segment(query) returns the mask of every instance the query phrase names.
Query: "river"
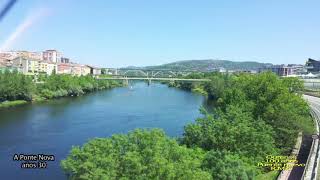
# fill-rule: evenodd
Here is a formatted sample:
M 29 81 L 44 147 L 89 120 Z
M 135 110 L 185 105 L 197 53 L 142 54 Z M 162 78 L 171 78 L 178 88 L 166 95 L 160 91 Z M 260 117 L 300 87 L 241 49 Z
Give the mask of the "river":
M 199 107 L 203 104 L 204 98 L 199 95 L 173 88 L 168 88 L 166 85 L 155 83 L 149 86 L 143 82 L 137 82 L 132 84 L 132 88 L 124 87 L 101 91 L 85 95 L 86 96 L 59 99 L 46 102 L 23 105 L 18 107 L 0 110 L 0 163 L 1 179 L 67 179 L 60 167 L 60 161 L 66 157 L 71 149 L 72 145 L 82 145 L 90 139 L 96 137 L 108 137 L 115 133 L 125 133 L 136 128 L 162 128 L 170 136 L 180 136 L 183 131 L 183 126 L 201 116 L 199 112 Z M 14 154 L 49 154 L 55 156 L 55 161 L 51 161 L 47 162 L 47 168 L 43 169 L 21 169 L 21 162 L 17 161 L 13 161 Z

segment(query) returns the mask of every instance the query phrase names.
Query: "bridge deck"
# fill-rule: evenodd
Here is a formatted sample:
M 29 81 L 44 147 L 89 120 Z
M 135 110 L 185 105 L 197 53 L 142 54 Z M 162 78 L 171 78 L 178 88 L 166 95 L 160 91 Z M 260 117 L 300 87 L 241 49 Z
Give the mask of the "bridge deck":
M 159 81 L 185 81 L 202 82 L 208 82 L 212 80 L 208 79 L 190 79 L 174 78 L 156 78 L 140 77 L 112 77 L 108 78 L 96 78 L 99 80 L 149 80 L 154 81 L 152 80 Z

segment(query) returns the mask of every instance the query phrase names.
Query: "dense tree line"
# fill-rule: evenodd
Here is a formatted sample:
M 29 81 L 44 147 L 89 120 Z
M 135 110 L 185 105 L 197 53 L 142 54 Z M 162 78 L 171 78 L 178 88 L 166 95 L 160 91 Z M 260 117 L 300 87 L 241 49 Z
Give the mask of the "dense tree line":
M 119 82 L 113 81 L 99 81 L 95 79 L 91 76 L 90 75 L 86 76 L 80 76 L 80 77 L 68 75 L 52 75 L 41 79 L 44 79 L 45 83 L 37 85 L 37 91 L 40 96 L 48 99 L 65 96 L 77 96 L 82 95 L 86 93 L 98 90 L 105 89 L 117 86 L 119 86 Z
M 80 76 L 80 77 L 68 75 L 55 75 L 47 76 L 43 75 L 39 77 L 39 81 L 44 83 L 37 84 L 33 82 L 34 77 L 30 76 L 27 76 L 17 72 L 12 72 L 6 71 L 4 72 L 0 72 L 0 103 L 6 101 L 12 101 L 21 100 L 30 101 L 40 99 L 49 99 L 67 96 L 78 96 L 92 91 L 114 87 L 120 85 L 120 83 L 115 81 L 99 81 L 95 79 L 91 76 Z
M 281 78 L 270 72 L 256 75 L 245 74 L 231 75 L 225 75 L 217 73 L 209 73 L 201 75 L 189 75 L 194 78 L 208 78 L 212 81 L 199 84 L 184 83 L 177 83 L 178 87 L 191 90 L 197 88 L 204 89 L 209 99 L 215 102 L 209 114 L 204 108 L 200 109 L 204 116 L 185 126 L 183 136 L 176 140 L 166 137 L 163 132 L 158 130 L 146 131 L 138 130 L 131 132 L 127 135 L 116 135 L 109 138 L 96 139 L 89 142 L 82 147 L 74 147 L 66 160 L 62 161 L 62 166 L 72 179 L 197 179 L 254 179 L 257 175 L 267 172 L 267 169 L 257 167 L 257 163 L 264 161 L 267 155 L 288 155 L 294 144 L 299 131 L 306 133 L 312 133 L 314 129 L 308 106 L 299 92 L 304 87 L 299 80 L 294 78 Z
M 35 90 L 35 87 L 32 81 L 32 78 L 16 72 L 12 72 L 6 71 L 4 72 L 0 72 L 0 103 L 4 101 L 9 101 L 22 100 L 31 101 L 32 99 L 32 95 Z
M 303 89 L 303 83 L 299 80 L 295 78 L 281 78 L 270 72 L 266 72 L 257 75 L 243 74 L 235 76 L 231 76 L 225 75 L 219 78 L 214 77 L 211 82 L 205 85 L 205 89 L 208 93 L 208 97 L 215 99 L 217 103 L 214 110 L 223 112 L 224 114 L 229 113 L 230 106 L 232 107 L 236 106 L 239 109 L 248 113 L 251 118 L 255 121 L 262 121 L 273 128 L 274 133 L 273 137 L 276 141 L 276 145 L 279 149 L 281 153 L 287 153 L 292 149 L 299 130 L 309 133 L 313 131 L 313 125 L 311 120 L 307 103 L 304 101 L 299 92 Z

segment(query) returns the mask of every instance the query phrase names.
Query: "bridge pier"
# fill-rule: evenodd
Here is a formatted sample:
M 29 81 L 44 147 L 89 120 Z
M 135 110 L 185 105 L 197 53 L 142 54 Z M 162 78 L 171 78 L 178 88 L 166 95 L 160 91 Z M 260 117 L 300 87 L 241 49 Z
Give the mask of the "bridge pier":
M 148 81 L 148 86 L 150 86 L 151 82 L 151 78 L 149 78 Z
M 129 81 L 127 77 L 126 76 L 124 80 L 123 78 L 123 83 L 126 87 L 127 86 L 129 85 Z

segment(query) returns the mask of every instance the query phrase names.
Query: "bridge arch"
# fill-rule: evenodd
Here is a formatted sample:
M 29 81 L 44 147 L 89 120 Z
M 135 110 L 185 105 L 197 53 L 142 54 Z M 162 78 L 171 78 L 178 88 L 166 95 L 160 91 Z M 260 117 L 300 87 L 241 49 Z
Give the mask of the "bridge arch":
M 134 73 L 137 77 L 139 74 L 144 76 L 148 76 L 148 74 L 141 70 L 128 70 L 124 72 L 123 75 L 128 75 L 130 73 Z

